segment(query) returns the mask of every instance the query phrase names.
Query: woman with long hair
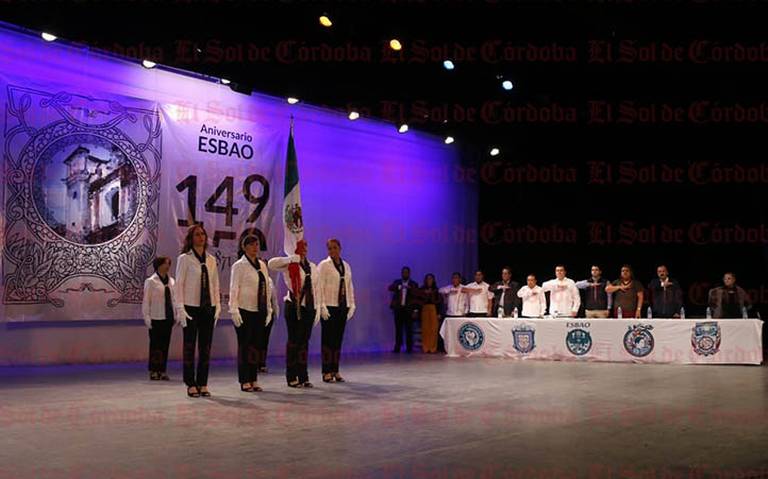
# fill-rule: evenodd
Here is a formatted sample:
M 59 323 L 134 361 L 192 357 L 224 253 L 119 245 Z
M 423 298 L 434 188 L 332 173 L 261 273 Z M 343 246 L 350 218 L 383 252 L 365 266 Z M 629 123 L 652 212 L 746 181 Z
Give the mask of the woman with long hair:
M 170 379 L 167 373 L 167 361 L 172 328 L 177 317 L 176 312 L 178 308 L 174 294 L 175 280 L 168 274 L 171 266 L 171 258 L 160 256 L 153 260 L 154 273 L 145 280 L 142 307 L 142 315 L 149 334 L 149 362 L 148 367 L 150 374 L 150 380 L 162 380 L 166 381 Z
M 318 270 L 321 280 L 320 284 L 323 297 L 321 316 L 323 320 L 321 324 L 322 364 L 323 382 L 345 382 L 344 378 L 339 374 L 339 366 L 342 342 L 346 324 L 353 316 L 356 308 L 351 266 L 341 258 L 341 245 L 339 239 L 331 238 L 327 242 L 328 257 L 319 263 Z
M 418 298 L 421 305 L 421 335 L 423 352 L 428 353 L 436 353 L 438 345 L 438 324 L 439 320 L 438 316 L 439 306 L 442 301 L 441 296 L 437 287 L 435 277 L 431 272 L 425 276 L 423 285 L 419 290 Z
M 259 238 L 255 236 L 247 236 L 242 242 L 239 260 L 232 265 L 230 276 L 229 299 L 229 308 L 236 331 L 238 344 L 238 375 L 241 392 L 258 392 L 263 390 L 256 382 L 260 359 L 267 354 L 261 349 L 265 343 L 266 327 L 272 318 L 272 294 L 267 265 L 259 256 L 260 248 Z
M 216 258 L 207 252 L 208 234 L 202 225 L 198 224 L 189 227 L 181 253 L 177 260 L 176 277 L 176 296 L 179 306 L 178 314 L 183 328 L 184 339 L 183 356 L 184 381 L 187 387 L 187 394 L 191 397 L 211 397 L 207 384 L 213 332 L 221 312 L 218 268 Z M 198 361 L 195 369 L 195 351 L 197 345 Z
M 297 242 L 296 254 L 285 257 L 277 257 L 270 259 L 268 264 L 270 268 L 281 272 L 288 291 L 284 299 L 285 303 L 284 312 L 288 335 L 286 347 L 286 379 L 289 387 L 300 388 L 309 388 L 313 387 L 308 375 L 308 346 L 313 326 L 319 321 L 322 308 L 318 270 L 316 265 L 307 259 L 308 244 L 304 239 Z M 298 291 L 294 292 L 291 282 L 290 273 L 291 264 L 298 266 L 299 278 Z

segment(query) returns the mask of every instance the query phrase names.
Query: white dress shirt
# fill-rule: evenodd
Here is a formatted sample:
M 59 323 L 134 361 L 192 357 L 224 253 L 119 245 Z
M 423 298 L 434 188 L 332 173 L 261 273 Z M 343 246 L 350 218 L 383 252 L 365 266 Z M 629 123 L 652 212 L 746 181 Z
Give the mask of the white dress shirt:
M 467 294 L 460 291 L 465 286 L 461 285 L 457 286 L 449 285 L 439 289 L 439 292 L 446 297 L 446 315 L 451 316 L 464 316 L 467 312 Z
M 258 295 L 260 279 L 258 272 L 250 263 L 247 257 L 244 254 L 240 259 L 233 264 L 230 273 L 229 302 L 229 312 L 233 313 L 241 309 L 251 312 L 258 312 Z M 268 324 L 272 316 L 272 298 L 273 294 L 267 265 L 263 260 L 259 258 L 259 264 L 266 281 L 265 290 L 266 294 L 265 297 L 267 309 L 266 314 Z
M 142 307 L 142 315 L 145 322 L 152 320 L 166 320 L 165 299 L 165 286 L 156 272 L 155 273 L 145 280 Z M 176 295 L 174 290 L 175 282 L 173 278 L 168 276 L 168 285 L 171 290 L 172 305 L 174 313 L 179 309 L 175 299 Z
M 517 296 L 522 299 L 522 316 L 531 317 L 542 317 L 546 312 L 546 308 L 547 304 L 544 290 L 540 286 L 536 285 L 533 289 L 526 285 L 518 289 Z
M 320 289 L 322 293 L 322 297 L 321 304 L 330 307 L 338 307 L 338 299 L 340 280 L 340 276 L 331 258 L 327 257 L 318 264 L 318 271 L 320 278 Z M 343 260 L 345 275 L 346 299 L 348 308 L 355 305 L 354 289 L 353 285 L 351 268 L 347 262 Z
M 549 280 L 544 282 L 542 287 L 545 292 L 550 292 L 550 302 L 549 313 L 554 316 L 569 316 L 573 313 L 577 313 L 581 303 L 580 295 L 574 281 L 568 278 L 562 280 L 556 279 Z
M 300 256 L 296 254 L 286 257 L 274 257 L 269 260 L 268 265 L 271 270 L 279 271 L 287 288 L 287 292 L 284 301 L 291 302 L 291 297 L 290 291 L 291 287 L 290 276 L 288 270 L 289 264 L 294 263 L 298 264 L 300 261 Z M 319 274 L 317 266 L 309 260 L 311 280 L 314 304 L 309 307 L 316 310 L 320 307 L 322 297 Z M 304 284 L 306 276 L 304 269 L 300 266 L 299 268 L 302 288 Z M 302 298 L 301 305 L 306 307 L 306 298 Z
M 465 288 L 473 291 L 468 294 L 469 300 L 469 313 L 481 313 L 488 314 L 488 300 L 493 298 L 493 293 L 489 292 L 490 285 L 484 281 L 481 283 L 473 282 L 466 285 Z
M 201 278 L 202 270 L 201 265 L 193 251 L 182 254 L 177 258 L 175 279 L 176 281 L 177 302 L 180 307 L 185 306 L 200 307 L 201 283 Z M 210 254 L 206 253 L 206 265 L 208 272 L 211 303 L 213 307 L 220 308 L 220 287 L 218 269 L 216 259 Z

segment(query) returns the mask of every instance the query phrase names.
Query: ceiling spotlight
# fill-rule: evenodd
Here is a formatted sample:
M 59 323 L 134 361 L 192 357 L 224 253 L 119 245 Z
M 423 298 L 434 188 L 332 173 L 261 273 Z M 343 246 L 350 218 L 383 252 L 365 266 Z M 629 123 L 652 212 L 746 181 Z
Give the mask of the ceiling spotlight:
M 402 134 L 407 132 L 409 128 L 407 124 L 403 123 L 405 124 L 401 124 L 398 128 L 398 132 Z
M 228 85 L 232 82 L 229 80 L 221 77 L 220 82 L 225 85 Z
M 490 156 L 498 156 L 500 153 L 500 149 L 495 147 L 490 150 Z
M 391 39 L 389 43 L 389 45 L 392 50 L 399 51 L 402 49 L 402 45 L 400 41 L 397 39 Z
M 287 100 L 288 103 L 292 105 L 298 103 L 299 101 L 299 99 L 294 97 L 288 97 Z
M 156 63 L 150 60 L 146 60 L 146 59 L 142 61 L 142 66 L 145 68 L 150 69 L 155 67 L 156 65 Z
M 445 140 L 444 141 L 445 144 L 452 144 L 454 142 L 454 138 L 451 136 L 446 136 Z
M 354 121 L 360 117 L 360 114 L 356 111 L 351 111 L 348 116 L 349 119 Z
M 506 80 L 502 82 L 502 87 L 506 90 L 508 91 L 513 89 L 513 84 L 510 80 Z
M 333 24 L 331 20 L 328 16 L 324 14 L 319 17 L 319 21 L 322 26 L 327 28 L 332 26 Z
M 43 32 L 41 34 L 42 39 L 48 42 L 51 42 L 56 40 L 58 38 L 54 35 L 49 33 Z
M 450 60 L 445 60 L 443 63 L 444 68 L 447 70 L 453 70 L 455 67 L 454 63 Z

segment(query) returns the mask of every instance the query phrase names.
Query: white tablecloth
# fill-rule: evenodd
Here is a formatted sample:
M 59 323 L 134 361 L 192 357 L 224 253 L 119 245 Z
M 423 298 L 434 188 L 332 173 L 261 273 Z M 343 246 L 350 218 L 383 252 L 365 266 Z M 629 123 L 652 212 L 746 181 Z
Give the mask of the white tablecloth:
M 449 357 L 489 356 L 523 359 L 574 360 L 625 362 L 721 364 L 761 364 L 763 356 L 762 343 L 762 321 L 755 319 L 655 319 L 649 320 L 627 319 L 507 319 L 485 318 L 446 318 L 440 330 Z

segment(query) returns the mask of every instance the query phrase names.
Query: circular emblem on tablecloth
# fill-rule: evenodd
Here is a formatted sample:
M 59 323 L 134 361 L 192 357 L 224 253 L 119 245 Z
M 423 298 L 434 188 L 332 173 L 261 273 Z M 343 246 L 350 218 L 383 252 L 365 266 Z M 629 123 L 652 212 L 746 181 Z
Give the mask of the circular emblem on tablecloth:
M 569 331 L 566 336 L 565 341 L 568 350 L 573 354 L 579 356 L 587 354 L 591 349 L 593 343 L 590 332 L 585 329 L 577 328 Z
M 484 333 L 480 327 L 473 323 L 469 322 L 462 324 L 458 331 L 458 340 L 463 348 L 469 351 L 475 351 L 481 348 L 484 342 Z
M 623 343 L 625 348 L 628 353 L 636 357 L 644 357 L 651 353 L 654 347 L 655 343 L 654 337 L 650 331 L 654 327 L 651 325 L 636 324 L 628 327 L 628 331 L 624 336 Z

